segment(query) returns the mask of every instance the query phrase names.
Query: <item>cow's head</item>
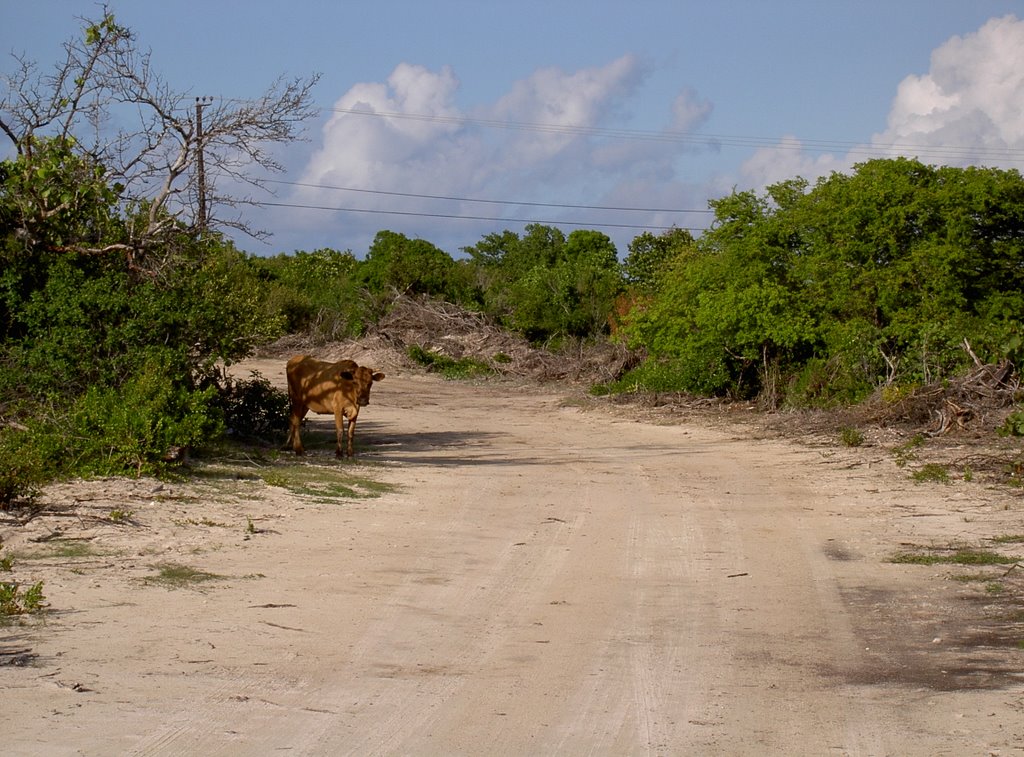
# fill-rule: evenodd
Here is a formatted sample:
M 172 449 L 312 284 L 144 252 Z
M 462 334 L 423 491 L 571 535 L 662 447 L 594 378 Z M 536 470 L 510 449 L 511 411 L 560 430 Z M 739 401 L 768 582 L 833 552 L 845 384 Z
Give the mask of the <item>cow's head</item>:
M 359 366 L 352 372 L 353 380 L 357 388 L 357 404 L 364 407 L 370 403 L 370 391 L 374 381 L 380 381 L 385 378 L 385 374 L 381 372 L 375 372 L 370 368 L 363 366 Z

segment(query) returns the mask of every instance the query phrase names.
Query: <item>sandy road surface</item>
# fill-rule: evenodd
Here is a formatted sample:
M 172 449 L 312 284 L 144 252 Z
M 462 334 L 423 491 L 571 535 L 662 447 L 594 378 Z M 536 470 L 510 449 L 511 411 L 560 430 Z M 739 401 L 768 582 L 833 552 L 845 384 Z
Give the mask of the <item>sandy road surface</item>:
M 1024 755 L 1024 653 L 994 631 L 989 619 L 999 614 L 978 585 L 949 580 L 950 569 L 886 563 L 903 543 L 932 544 L 1023 531 L 1020 500 L 965 484 L 915 486 L 885 461 L 856 460 L 854 450 L 820 451 L 694 424 L 656 425 L 574 406 L 544 390 L 460 384 L 413 376 L 392 376 L 375 387 L 356 434 L 364 456 L 347 470 L 397 485 L 397 492 L 336 503 L 252 481 L 198 485 L 106 481 L 58 489 L 50 496 L 78 499 L 78 518 L 44 519 L 2 531 L 22 580 L 45 578 L 52 611 L 47 623 L 0 628 L 2 647 L 25 649 L 28 665 L 0 667 L 4 721 L 0 751 L 14 755 L 765 755 Z M 150 579 L 159 564 L 174 561 L 224 577 L 195 587 L 170 589 Z M 56 529 L 88 540 L 84 556 L 28 557 L 56 541 L 38 539 Z M 325 418 L 308 424 L 308 464 L 335 465 Z M 114 504 L 133 509 L 133 526 L 100 523 Z M 258 366 L 272 380 L 281 381 L 278 362 Z

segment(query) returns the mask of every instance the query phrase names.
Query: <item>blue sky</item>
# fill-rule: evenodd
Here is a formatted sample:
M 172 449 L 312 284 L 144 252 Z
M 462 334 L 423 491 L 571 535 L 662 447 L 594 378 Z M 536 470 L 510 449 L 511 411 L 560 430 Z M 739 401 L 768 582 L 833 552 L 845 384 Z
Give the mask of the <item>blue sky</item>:
M 344 210 L 266 207 L 254 222 L 273 234 L 269 243 L 239 237 L 238 246 L 260 255 L 329 246 L 363 255 L 378 230 L 388 229 L 429 240 L 452 254 L 505 227 L 521 234 L 527 220 L 605 231 L 624 256 L 629 241 L 645 228 L 705 226 L 708 199 L 799 175 L 811 180 L 872 156 L 918 155 L 926 162 L 1024 167 L 1024 0 L 754 0 L 606 2 L 602 0 L 373 2 L 177 1 L 164 3 L 112 0 L 107 5 L 152 53 L 153 65 L 175 89 L 223 98 L 257 97 L 279 76 L 323 75 L 313 95 L 323 114 L 307 128 L 308 141 L 280 151 L 287 172 L 275 177 L 273 202 Z M 8 52 L 23 53 L 46 68 L 59 58 L 61 42 L 80 30 L 79 16 L 99 16 L 101 6 L 91 2 L 0 0 L 0 72 L 14 70 Z M 630 207 L 632 212 L 567 206 Z M 466 215 L 504 220 L 466 220 Z

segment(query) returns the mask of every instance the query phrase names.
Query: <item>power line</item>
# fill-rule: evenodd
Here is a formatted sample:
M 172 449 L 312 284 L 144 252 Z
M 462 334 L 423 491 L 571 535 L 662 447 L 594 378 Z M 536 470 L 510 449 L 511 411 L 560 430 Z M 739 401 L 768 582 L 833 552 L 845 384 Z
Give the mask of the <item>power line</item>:
M 320 106 L 319 111 L 368 117 L 513 130 L 519 130 L 575 136 L 589 136 L 616 139 L 678 143 L 712 147 L 740 147 L 821 152 L 841 151 L 854 156 L 876 157 L 897 154 L 940 159 L 985 159 L 1019 163 L 1024 162 L 1024 149 L 1011 147 L 990 147 L 966 145 L 932 145 L 908 142 L 895 142 L 887 144 L 874 144 L 845 140 L 831 140 L 797 137 L 787 138 L 774 136 L 738 135 L 601 127 L 454 116 L 371 110 L 363 108 L 343 108 L 332 106 Z M 250 102 L 244 99 L 225 98 L 225 102 Z
M 555 226 L 568 226 L 606 228 L 639 229 L 665 231 L 675 229 L 684 229 L 690 231 L 705 231 L 704 227 L 663 226 L 659 225 L 571 221 L 562 220 L 554 221 L 531 219 L 436 213 L 358 208 L 350 208 L 264 201 L 252 201 L 252 205 L 261 206 L 339 212 L 405 216 L 446 219 L 511 223 L 537 224 Z
M 709 146 L 764 148 L 784 150 L 806 150 L 818 152 L 843 151 L 852 155 L 876 156 L 899 152 L 946 159 L 965 158 L 978 158 L 999 159 L 1011 162 L 1024 162 L 1024 149 L 1007 147 L 1001 148 L 961 145 L 931 145 L 907 143 L 894 143 L 882 145 L 869 145 L 850 141 L 795 138 L 791 140 L 775 137 L 728 135 L 597 127 L 563 124 L 512 121 L 492 119 L 368 110 L 364 109 L 330 107 L 321 109 L 325 111 L 359 116 L 418 121 L 443 124 L 531 131 L 542 133 L 689 144 Z
M 652 208 L 538 202 L 532 201 L 489 199 L 413 193 L 336 186 L 268 179 L 265 183 L 270 183 L 311 188 L 410 198 L 487 204 L 552 208 L 655 213 L 704 213 L 709 214 L 715 212 L 710 209 Z
M 1012 148 L 990 148 L 962 146 L 932 146 L 905 144 L 873 145 L 837 140 L 792 139 L 786 140 L 774 137 L 740 136 L 610 128 L 449 116 L 326 107 L 322 111 L 370 117 L 412 120 L 446 124 L 479 126 L 489 128 L 513 129 L 567 135 L 739 147 L 823 151 L 845 150 L 847 154 L 873 156 L 889 154 L 895 151 L 917 152 L 918 157 L 930 155 L 946 158 L 990 157 L 1024 163 L 1024 150 Z M 391 191 L 266 179 L 268 183 L 327 190 L 431 200 L 512 206 L 620 212 L 668 213 L 715 213 L 709 209 L 651 208 L 507 200 Z M 680 228 L 692 231 L 703 231 L 704 227 L 687 227 L 605 222 L 557 221 L 475 215 L 324 206 L 293 203 L 252 201 L 253 205 L 326 211 L 478 221 L 611 228 L 665 230 Z

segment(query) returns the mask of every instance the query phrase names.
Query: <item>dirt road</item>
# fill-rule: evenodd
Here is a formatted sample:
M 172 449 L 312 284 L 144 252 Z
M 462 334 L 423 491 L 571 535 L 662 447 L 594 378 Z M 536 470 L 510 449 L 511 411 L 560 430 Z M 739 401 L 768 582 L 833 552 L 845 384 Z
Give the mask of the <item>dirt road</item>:
M 332 498 L 234 475 L 199 484 L 109 481 L 70 485 L 49 495 L 78 500 L 77 518 L 43 519 L 2 531 L 21 580 L 44 579 L 52 613 L 46 623 L 0 628 L 3 647 L 24 647 L 27 665 L 2 667 L 4 724 L 0 752 L 15 755 L 955 755 L 1024 754 L 1024 652 L 995 620 L 1006 613 L 979 582 L 953 581 L 950 566 L 897 565 L 887 559 L 911 545 L 974 543 L 992 535 L 1022 532 L 1020 500 L 965 483 L 914 485 L 881 450 L 814 449 L 697 423 L 659 425 L 572 403 L 538 388 L 465 385 L 416 376 L 388 376 L 359 419 L 357 464 L 335 463 L 327 418 L 309 423 L 306 463 L 313 472 L 329 465 L 397 488 L 376 497 Z M 220 578 L 177 587 L 157 579 L 158 568 L 173 562 Z M 89 546 L 77 556 L 52 551 L 54 529 Z M 116 506 L 132 512 L 128 523 L 112 524 L 106 515 Z M 281 382 L 279 363 L 258 365 L 269 378 Z

